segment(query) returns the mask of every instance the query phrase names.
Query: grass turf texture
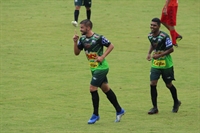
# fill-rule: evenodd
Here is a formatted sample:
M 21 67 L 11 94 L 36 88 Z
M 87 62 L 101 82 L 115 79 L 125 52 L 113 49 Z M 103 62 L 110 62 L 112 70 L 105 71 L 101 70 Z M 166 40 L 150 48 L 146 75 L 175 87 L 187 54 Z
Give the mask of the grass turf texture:
M 200 48 L 199 44 L 200 40 L 200 2 L 197 0 L 184 0 L 180 1 L 179 5 L 177 25 L 176 29 L 183 37 L 175 51 L 172 55 L 174 60 L 176 81 L 172 83 L 178 88 L 179 99 L 183 102 L 177 114 L 171 113 L 172 105 L 172 99 L 170 94 L 161 80 L 158 84 L 158 95 L 159 115 L 146 115 L 151 106 L 149 91 L 149 76 L 150 62 L 145 60 L 149 46 L 147 38 L 149 31 L 150 20 L 154 17 L 160 17 L 161 11 L 164 1 L 130 0 L 123 1 L 109 0 L 93 1 L 91 18 L 94 24 L 93 31 L 106 36 L 116 47 L 107 58 L 110 65 L 110 72 L 108 76 L 110 86 L 115 92 L 121 105 L 127 111 L 120 123 L 114 123 L 115 117 L 115 113 L 114 109 L 105 96 L 100 90 L 100 115 L 101 119 L 94 125 L 87 125 L 87 120 L 91 117 L 92 110 L 91 97 L 89 91 L 89 83 L 91 77 L 86 59 L 84 53 L 77 57 L 73 55 L 73 44 L 72 37 L 74 33 L 74 28 L 71 24 L 74 9 L 73 0 L 43 1 L 37 0 L 21 1 L 11 0 L 0 0 L 0 59 L 1 59 L 0 72 L 0 133 L 7 133 L 94 133 L 126 133 L 132 132 L 139 133 L 198 133 L 200 130 L 200 64 Z M 85 9 L 83 6 L 80 12 L 79 21 L 85 18 Z M 161 30 L 168 32 L 163 26 Z

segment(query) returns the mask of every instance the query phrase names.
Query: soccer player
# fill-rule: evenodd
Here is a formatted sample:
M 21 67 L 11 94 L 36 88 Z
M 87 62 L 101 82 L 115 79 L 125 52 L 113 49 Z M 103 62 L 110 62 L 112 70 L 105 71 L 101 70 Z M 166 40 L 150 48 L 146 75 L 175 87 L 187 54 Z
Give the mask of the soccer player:
M 78 26 L 78 21 L 79 13 L 81 6 L 85 6 L 86 10 L 87 19 L 91 20 L 90 19 L 91 15 L 91 10 L 92 0 L 74 0 L 75 9 L 74 14 L 74 21 L 70 22 L 76 27 Z
M 177 42 L 181 40 L 182 38 L 182 36 L 178 33 L 177 32 L 175 29 L 176 23 L 176 19 L 178 7 L 178 0 L 166 0 L 165 4 L 162 10 L 161 21 L 161 22 L 170 32 L 171 37 L 172 41 L 172 43 L 174 46 L 178 46 Z
M 177 95 L 177 91 L 176 87 L 172 84 L 172 80 L 176 80 L 174 78 L 173 63 L 172 58 L 170 54 L 171 53 L 174 51 L 172 42 L 171 41 L 169 35 L 164 32 L 159 30 L 161 22 L 159 18 L 153 18 L 150 25 L 151 32 L 149 33 L 148 38 L 150 42 L 150 48 L 146 59 L 151 62 L 150 81 L 150 89 L 151 99 L 153 107 L 149 110 L 148 114 L 154 114 L 158 113 L 157 98 L 157 83 L 161 75 L 162 75 L 162 78 L 165 83 L 166 86 L 170 91 L 174 102 L 172 110 L 173 113 L 177 113 L 181 104 L 181 103 L 178 99 Z
M 106 95 L 108 99 L 112 104 L 114 107 L 116 111 L 116 118 L 115 122 L 119 122 L 122 116 L 123 114 L 124 116 L 125 111 L 119 104 L 117 98 L 115 94 L 109 86 L 107 76 L 109 69 L 108 63 L 105 58 L 112 51 L 114 47 L 114 45 L 102 35 L 97 34 L 92 31 L 92 27 L 93 25 L 91 21 L 87 19 L 86 19 L 80 22 L 80 31 L 82 35 L 79 40 L 79 36 L 75 33 L 73 37 L 74 45 L 74 53 L 75 55 L 79 55 L 82 49 L 83 50 L 84 49 L 87 59 L 88 59 L 91 72 L 92 76 L 89 89 L 91 94 L 93 106 L 93 113 L 91 118 L 89 119 L 88 124 L 92 124 L 99 120 L 99 102 L 98 87 L 102 88 L 101 89 Z M 103 51 L 103 47 L 107 47 L 106 51 L 104 53 Z

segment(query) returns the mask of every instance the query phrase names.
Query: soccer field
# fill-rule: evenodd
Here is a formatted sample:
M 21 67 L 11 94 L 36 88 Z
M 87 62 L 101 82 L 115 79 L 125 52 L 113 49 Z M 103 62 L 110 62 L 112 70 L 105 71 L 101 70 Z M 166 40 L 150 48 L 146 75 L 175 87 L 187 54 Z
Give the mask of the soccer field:
M 146 59 L 147 53 L 150 45 L 147 36 L 150 31 L 150 22 L 153 17 L 160 17 L 165 0 L 156 0 L 152 1 L 144 0 L 93 0 L 91 19 L 93 23 L 93 31 L 106 37 L 114 44 L 115 48 L 107 57 L 110 68 L 108 76 L 109 84 L 116 94 L 120 104 L 126 110 L 126 114 L 122 118 L 120 123 L 114 123 L 115 117 L 115 110 L 106 97 L 99 88 L 100 102 L 100 120 L 93 125 L 88 125 L 87 122 L 92 113 L 92 109 L 91 96 L 89 92 L 89 86 L 91 75 L 86 57 L 83 52 L 78 56 L 74 56 L 73 49 L 73 42 L 72 38 L 76 29 L 80 36 L 79 28 L 75 28 L 70 24 L 73 19 L 74 5 L 74 0 L 0 0 L 0 105 L 0 133 L 199 133 L 200 131 L 200 0 L 179 0 L 179 5 L 176 30 L 184 37 L 172 54 L 175 70 L 175 75 L 176 81 L 173 82 L 176 87 L 178 92 L 178 96 L 182 103 L 178 113 L 172 113 L 171 111 L 173 104 L 170 92 L 161 79 L 158 84 L 158 99 L 159 113 L 155 115 L 148 115 L 147 111 L 151 108 L 149 80 L 150 63 Z M 86 18 L 84 6 L 80 9 L 79 21 Z M 163 25 L 160 29 L 169 33 Z

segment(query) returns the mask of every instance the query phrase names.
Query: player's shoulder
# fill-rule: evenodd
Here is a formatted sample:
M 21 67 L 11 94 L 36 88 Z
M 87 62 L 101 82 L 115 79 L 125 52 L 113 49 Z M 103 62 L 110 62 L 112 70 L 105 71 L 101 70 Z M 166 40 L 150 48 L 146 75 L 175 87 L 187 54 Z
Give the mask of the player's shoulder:
M 148 35 L 148 38 L 152 38 L 153 37 L 153 33 L 151 31 Z
M 104 35 L 102 35 L 95 33 L 93 35 L 94 38 L 99 39 L 103 36 Z
M 163 31 L 160 31 L 159 37 L 160 36 L 164 38 L 170 37 L 169 36 L 169 35 Z

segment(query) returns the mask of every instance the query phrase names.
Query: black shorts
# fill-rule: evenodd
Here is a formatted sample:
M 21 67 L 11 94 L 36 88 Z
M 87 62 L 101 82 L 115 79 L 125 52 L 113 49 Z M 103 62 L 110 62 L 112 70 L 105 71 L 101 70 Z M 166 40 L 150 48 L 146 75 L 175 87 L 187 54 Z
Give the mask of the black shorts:
M 74 0 L 75 7 L 76 6 L 80 6 L 91 7 L 92 3 L 92 0 Z
M 101 87 L 102 83 L 108 83 L 107 75 L 109 70 L 110 69 L 106 69 L 102 70 L 98 70 L 92 71 L 92 78 L 90 84 L 97 87 Z
M 153 80 L 157 80 L 161 77 L 159 76 L 162 75 L 162 78 L 163 80 L 166 84 L 171 83 L 172 80 L 175 80 L 174 76 L 174 72 L 173 67 L 171 67 L 167 69 L 163 69 L 151 68 L 150 76 L 150 80 L 153 81 Z

